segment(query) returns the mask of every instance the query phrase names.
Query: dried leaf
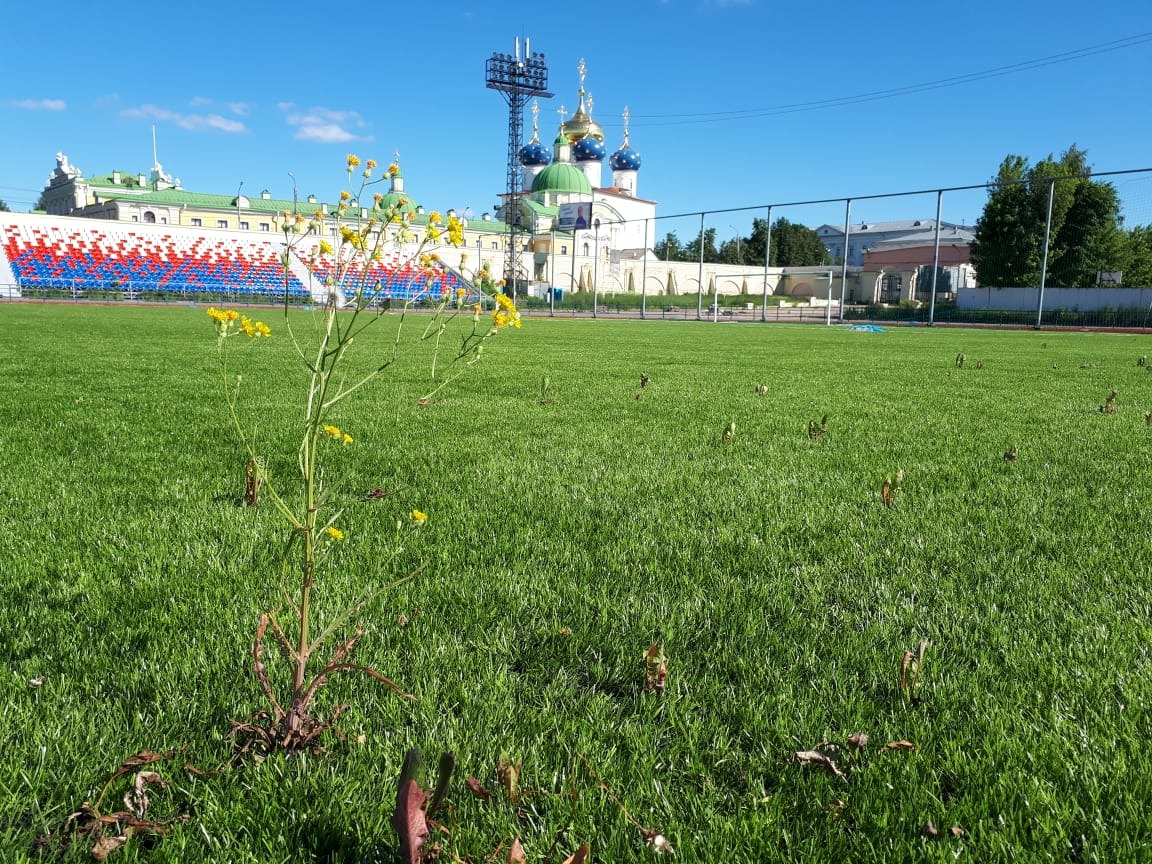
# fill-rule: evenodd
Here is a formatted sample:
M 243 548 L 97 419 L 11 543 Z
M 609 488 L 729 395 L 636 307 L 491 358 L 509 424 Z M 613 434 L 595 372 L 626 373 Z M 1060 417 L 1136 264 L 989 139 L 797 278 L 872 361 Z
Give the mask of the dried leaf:
M 959 826 L 954 825 L 948 829 L 949 835 L 954 838 L 958 838 L 964 836 L 966 832 Z
M 665 836 L 661 833 L 651 829 L 641 828 L 641 833 L 645 840 L 646 845 L 658 854 L 662 854 L 671 855 L 675 854 L 675 850 Z
M 858 732 L 848 737 L 848 744 L 855 750 L 859 751 L 865 749 L 869 740 L 869 735 L 862 732 Z
M 424 809 L 428 797 L 415 778 L 421 767 L 420 751 L 411 749 L 405 754 L 398 786 L 396 804 L 391 823 L 399 838 L 401 859 L 406 864 L 421 864 L 423 849 L 429 834 L 429 830 Z
M 563 864 L 585 864 L 589 861 L 590 848 L 588 843 L 584 843 L 581 847 L 564 861 Z
M 807 751 L 798 751 L 794 754 L 794 758 L 802 765 L 812 765 L 824 768 L 826 771 L 834 776 L 842 778 L 846 776 L 842 770 L 828 757 L 824 754 L 816 750 L 809 750 Z
M 476 797 L 484 801 L 488 801 L 492 799 L 493 795 L 490 791 L 483 787 L 475 777 L 469 775 L 465 780 L 467 788 Z
M 112 852 L 126 845 L 128 839 L 126 835 L 121 835 L 117 836 L 103 836 L 98 839 L 91 850 L 92 859 L 98 862 L 104 862 Z
M 136 774 L 132 788 L 124 796 L 125 806 L 139 819 L 143 819 L 150 802 L 146 790 L 147 786 L 151 784 L 157 785 L 162 788 L 168 785 L 160 775 L 152 771 L 141 771 Z
M 890 507 L 894 502 L 894 496 L 895 498 L 892 483 L 886 479 L 882 485 L 881 494 L 882 500 L 885 505 Z
M 912 742 L 905 740 L 899 740 L 897 741 L 893 741 L 886 744 L 884 749 L 893 750 L 901 749 L 906 750 L 912 750 L 916 749 L 916 745 Z
M 452 775 L 456 767 L 457 761 L 454 753 L 446 752 L 441 755 L 438 765 L 437 783 L 434 789 L 426 811 L 428 818 L 434 818 L 447 796 Z
M 398 790 L 396 807 L 392 819 L 392 825 L 399 838 L 401 859 L 405 864 L 421 864 L 423 848 L 430 834 L 424 810 L 427 795 L 414 780 L 406 780 L 401 783 Z
M 510 846 L 507 858 L 507 864 L 527 864 L 527 859 L 519 838 L 515 838 Z
M 931 820 L 927 820 L 922 830 L 925 835 L 931 839 L 935 839 L 939 837 L 940 833 Z
M 513 763 L 507 754 L 501 754 L 497 768 L 497 776 L 499 785 L 506 800 L 517 803 L 521 796 L 519 781 L 521 773 L 522 762 Z
M 661 645 L 653 644 L 645 654 L 646 689 L 650 692 L 662 693 L 666 687 L 667 668 L 667 660 Z
M 29 680 L 28 685 L 33 688 L 38 687 L 44 684 L 46 680 L 46 676 L 39 676 Z

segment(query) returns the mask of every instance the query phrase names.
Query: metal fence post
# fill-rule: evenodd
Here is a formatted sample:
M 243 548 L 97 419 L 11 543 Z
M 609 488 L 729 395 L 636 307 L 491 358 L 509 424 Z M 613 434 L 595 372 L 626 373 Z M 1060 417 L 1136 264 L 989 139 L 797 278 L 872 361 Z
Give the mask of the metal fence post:
M 763 301 L 761 315 L 761 321 L 766 322 L 766 313 L 768 302 L 768 284 L 770 261 L 771 235 L 771 226 L 772 206 L 768 206 L 767 211 L 766 234 L 766 242 L 764 267 Z
M 930 287 L 930 295 L 928 325 L 932 327 L 934 323 L 935 303 L 939 265 L 940 238 L 943 190 L 937 190 L 937 197 L 936 219 L 935 230 L 933 264 L 932 275 Z
M 1047 265 L 1048 261 L 1054 190 L 1056 180 L 1052 179 L 1049 183 L 1049 192 L 1048 197 L 1042 263 L 1039 282 L 1037 316 L 1035 328 L 1040 330 L 1042 317 Z

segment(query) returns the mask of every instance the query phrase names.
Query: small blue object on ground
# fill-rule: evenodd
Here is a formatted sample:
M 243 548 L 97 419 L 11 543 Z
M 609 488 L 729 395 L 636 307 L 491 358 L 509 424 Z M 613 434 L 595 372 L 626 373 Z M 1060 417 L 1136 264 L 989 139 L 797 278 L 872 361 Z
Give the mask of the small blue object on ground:
M 849 325 L 845 330 L 860 332 L 869 332 L 880 333 L 885 332 L 884 328 L 880 326 L 871 324 L 859 324 L 855 325 Z

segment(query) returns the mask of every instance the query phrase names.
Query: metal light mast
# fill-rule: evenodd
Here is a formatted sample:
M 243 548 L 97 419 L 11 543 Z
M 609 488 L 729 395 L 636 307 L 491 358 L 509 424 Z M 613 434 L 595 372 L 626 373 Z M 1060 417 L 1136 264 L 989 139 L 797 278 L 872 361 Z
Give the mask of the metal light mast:
M 506 221 L 509 226 L 504 273 L 510 292 L 514 291 L 519 271 L 520 246 L 519 201 L 521 194 L 521 174 L 518 153 L 521 143 L 524 109 L 530 98 L 553 96 L 547 89 L 547 67 L 543 53 L 531 52 L 528 37 L 524 41 L 523 58 L 520 49 L 520 41 L 517 36 L 513 55 L 494 52 L 486 62 L 486 84 L 488 88 L 502 92 L 509 106 L 507 169 Z

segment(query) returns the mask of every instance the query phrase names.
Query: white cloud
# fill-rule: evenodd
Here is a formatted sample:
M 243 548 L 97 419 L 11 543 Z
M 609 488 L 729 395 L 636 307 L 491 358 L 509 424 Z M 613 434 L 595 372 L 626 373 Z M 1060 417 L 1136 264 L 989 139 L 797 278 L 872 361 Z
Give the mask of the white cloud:
M 120 116 L 132 119 L 146 119 L 172 123 L 190 131 L 219 131 L 232 134 L 248 132 L 247 127 L 241 122 L 227 118 L 219 114 L 184 114 L 149 104 L 135 108 L 125 109 L 120 112 Z
M 240 102 L 233 102 L 228 104 L 229 111 L 234 114 L 240 116 L 246 116 L 251 112 L 251 107 L 248 103 Z
M 304 111 L 294 111 L 295 107 L 294 103 L 280 103 L 280 109 L 288 114 L 285 119 L 289 126 L 297 127 L 293 138 L 324 143 L 339 143 L 357 140 L 370 140 L 370 137 L 361 135 L 354 131 L 362 128 L 366 125 L 361 115 L 356 112 L 314 107 Z
M 212 104 L 213 100 L 207 97 L 197 96 L 191 99 L 189 103 L 192 107 L 199 107 Z
M 61 111 L 66 110 L 67 105 L 65 101 L 60 99 L 24 99 L 22 100 L 14 100 L 9 103 L 14 107 L 32 110 L 38 110 Z

